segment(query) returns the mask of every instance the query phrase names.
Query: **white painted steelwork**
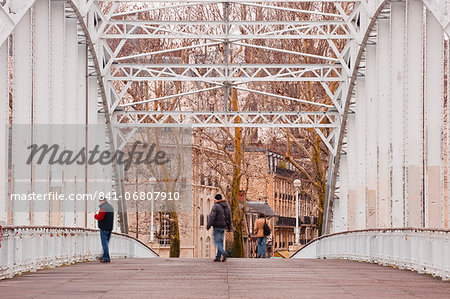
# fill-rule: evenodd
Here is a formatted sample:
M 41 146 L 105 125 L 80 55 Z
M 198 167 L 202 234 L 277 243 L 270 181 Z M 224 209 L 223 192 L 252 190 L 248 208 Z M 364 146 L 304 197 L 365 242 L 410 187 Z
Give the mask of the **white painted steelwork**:
M 356 138 L 356 125 L 355 114 L 353 113 L 348 116 L 347 135 L 347 152 L 348 174 L 348 200 L 346 213 L 347 213 L 348 222 L 347 229 L 352 230 L 356 229 L 356 205 L 358 185 L 358 173 L 357 152 L 358 146 Z M 347 175 L 343 174 L 341 175 L 344 177 Z
M 198 21 L 194 22 L 178 21 L 124 20 L 111 20 L 108 24 L 100 36 L 106 39 L 175 39 L 203 39 L 214 40 L 227 38 L 231 40 L 255 39 L 352 39 L 353 35 L 347 27 L 345 21 L 326 21 L 322 22 L 304 21 L 226 21 Z M 230 35 L 221 31 L 225 25 L 229 26 Z M 255 34 L 252 32 L 265 32 L 261 34 Z M 236 34 L 236 32 L 244 32 L 245 35 L 241 34 Z M 210 33 L 218 30 L 221 33 Z
M 405 57 L 405 34 L 406 2 L 393 2 L 391 5 L 391 36 L 392 50 L 391 63 L 392 67 L 391 88 L 391 99 L 392 103 L 391 108 L 391 137 L 390 141 L 392 148 L 392 174 L 391 178 L 392 182 L 391 196 L 392 216 L 392 227 L 403 227 L 405 223 L 405 218 L 404 209 L 405 205 L 404 200 L 404 176 L 405 126 L 404 122 L 405 116 L 405 91 L 406 78 Z
M 40 269 L 51 268 L 64 265 L 68 265 L 79 262 L 95 260 L 102 252 L 99 230 L 71 227 L 29 227 L 11 226 L 0 228 L 2 234 L 0 252 L 0 279 L 9 278 L 29 271 L 33 272 Z M 115 259 L 120 258 L 154 258 L 158 256 L 155 252 L 141 242 L 127 235 L 113 232 L 111 236 L 109 249 L 111 258 Z
M 409 228 L 402 229 L 373 229 L 343 232 L 324 236 L 314 240 L 298 251 L 290 258 L 309 258 L 345 259 L 365 262 L 376 263 L 387 266 L 393 266 L 403 269 L 407 269 L 440 277 L 444 280 L 450 280 L 450 230 L 433 230 Z
M 9 98 L 9 79 L 8 81 L 9 74 L 8 70 L 9 66 L 8 49 L 8 44 L 7 42 L 0 46 L 0 99 L 3 99 Z M 9 123 L 9 101 L 2 100 L 0 106 L 0 140 L 8 140 L 8 132 L 7 127 Z M 8 186 L 8 160 L 3 158 L 4 159 L 0 159 L 0 194 L 7 194 Z M 7 221 L 8 203 L 6 196 L 0 196 L 0 225 L 5 225 Z M 0 146 L 0 157 L 6 157 L 8 151 L 5 145 Z
M 31 21 L 31 11 L 27 11 L 15 30 L 13 34 L 14 43 L 13 46 L 13 66 L 12 75 L 13 79 L 12 120 L 12 125 L 28 125 L 32 124 L 32 87 L 33 83 L 32 68 L 32 42 Z M 16 130 L 12 130 L 12 144 L 11 149 L 12 173 L 20 175 L 20 178 L 14 178 L 11 189 L 13 193 L 21 193 L 26 194 L 31 193 L 32 187 L 32 181 L 31 166 L 20 162 L 21 161 L 26 161 L 27 157 L 26 152 L 15 149 L 22 148 L 26 148 L 32 140 L 30 131 L 20 135 L 20 127 L 16 127 Z M 13 225 L 27 225 L 31 224 L 31 203 L 27 201 L 12 203 L 13 214 L 12 221 Z M 2 144 L 7 144 L 5 140 Z M 1 196 L 6 196 L 6 193 Z
M 340 82 L 345 80 L 340 66 L 336 65 L 308 65 L 294 64 L 290 65 L 270 64 L 260 65 L 244 64 L 190 64 L 186 65 L 182 64 L 129 64 L 123 63 L 118 66 L 114 66 L 110 74 L 105 77 L 109 80 L 120 80 L 127 81 L 131 80 L 135 82 L 142 81 L 201 81 L 208 80 L 211 82 L 220 82 L 232 80 L 237 81 L 235 84 L 239 84 L 245 82 L 276 81 L 282 82 L 288 81 L 329 82 Z
M 366 228 L 376 228 L 377 204 L 377 180 L 378 176 L 377 167 L 377 119 L 378 115 L 377 110 L 377 99 L 376 64 L 376 45 L 368 45 L 366 51 L 366 74 L 365 78 L 366 96 L 366 108 L 367 112 L 365 117 L 366 125 L 366 176 L 366 204 L 365 208 Z
M 391 180 L 391 157 L 390 136 L 391 120 L 390 116 L 391 112 L 391 95 L 390 91 L 391 81 L 390 54 L 390 20 L 379 20 L 377 30 L 377 76 L 376 80 L 377 86 L 377 167 L 378 180 L 377 197 L 377 227 L 382 228 L 391 227 L 391 204 L 390 200 Z
M 221 112 L 207 111 L 203 112 L 195 111 L 117 111 L 113 114 L 118 120 L 115 126 L 119 127 L 124 126 L 130 126 L 134 127 L 140 124 L 144 126 L 149 123 L 153 123 L 159 125 L 175 126 L 186 125 L 192 125 L 195 127 L 204 127 L 208 126 L 215 127 L 298 127 L 329 128 L 335 128 L 338 114 L 337 113 L 317 112 L 292 112 L 288 111 L 278 112 L 266 112 L 262 111 L 248 112 Z M 234 121 L 238 116 L 241 120 L 239 123 Z
M 355 120 L 357 151 L 356 159 L 357 169 L 356 178 L 357 182 L 355 210 L 355 224 L 357 229 L 362 229 L 366 228 L 366 215 L 367 189 L 366 182 L 367 172 L 366 170 L 367 166 L 366 154 L 367 144 L 367 127 L 366 123 L 367 115 L 367 105 L 365 85 L 365 78 L 358 78 L 355 91 L 356 95 Z
M 50 48 L 50 2 L 47 0 L 37 0 L 33 8 L 33 56 L 34 60 L 33 69 L 33 99 L 32 104 L 33 118 L 33 122 L 39 125 L 48 124 L 50 120 L 50 115 L 51 75 L 50 60 L 51 62 Z M 50 204 L 41 202 L 34 202 L 32 211 L 33 213 L 32 225 L 48 225 L 49 211 Z M 32 166 L 32 173 L 33 177 L 41 178 L 50 180 L 50 166 L 34 163 Z M 33 183 L 33 190 L 37 193 L 44 194 L 50 192 L 49 185 L 41 182 Z M 50 143 L 50 132 L 46 132 L 45 137 L 42 136 L 45 143 Z M 38 129 L 34 127 L 32 139 L 35 140 Z
M 423 4 L 419 1 L 407 1 L 407 16 L 408 25 L 407 29 L 406 54 L 406 97 L 405 106 L 406 104 L 405 136 L 406 140 L 405 145 L 405 223 L 406 227 L 421 227 L 423 223 L 422 215 L 423 181 L 423 166 L 422 162 L 423 152 L 422 128 L 423 124 L 423 68 L 422 64 L 417 62 L 422 61 L 423 53 L 423 24 L 421 20 L 423 13 Z
M 104 120 L 109 128 L 111 121 L 120 126 L 177 125 L 188 125 L 210 127 L 234 126 L 314 128 L 331 152 L 326 205 L 325 210 L 331 213 L 330 205 L 335 197 L 335 186 L 344 186 L 337 178 L 348 178 L 348 202 L 341 198 L 337 206 L 347 208 L 348 228 L 381 227 L 420 225 L 446 227 L 450 220 L 443 184 L 444 152 L 442 119 L 444 87 L 443 33 L 450 33 L 449 1 L 431 0 L 386 1 L 372 0 L 364 1 L 256 0 L 228 1 L 225 5 L 219 0 L 158 0 L 140 1 L 151 5 L 140 8 L 127 8 L 124 4 L 136 1 L 111 1 L 109 8 L 104 10 L 103 1 L 40 1 L 7 0 L 0 3 L 1 61 L 8 60 L 7 44 L 12 41 L 13 59 L 2 65 L 0 93 L 7 104 L 11 85 L 13 123 L 83 123 L 81 116 L 88 106 L 87 123 L 94 123 L 98 102 L 105 114 Z M 302 105 L 304 111 L 267 111 L 245 112 L 239 115 L 245 122 L 234 125 L 238 112 L 222 111 L 133 111 L 135 104 L 149 106 L 148 102 L 165 100 L 224 89 L 224 99 L 228 99 L 230 90 L 312 105 Z M 135 13 L 210 4 L 228 6 L 239 5 L 313 16 L 310 21 L 265 21 L 238 20 L 228 17 L 216 21 L 157 20 L 136 21 Z M 248 82 L 319 82 L 331 99 L 332 106 L 249 87 Z M 133 102 L 125 95 L 131 83 L 141 81 L 184 81 L 205 83 L 205 87 Z M 315 59 L 315 64 L 257 65 L 230 62 L 230 52 L 232 46 Z M 149 58 L 189 49 L 205 49 L 224 49 L 223 60 L 214 65 L 192 63 L 196 59 L 177 64 L 149 64 Z M 321 55 L 257 44 L 252 41 L 270 39 L 292 41 L 303 39 L 326 39 L 330 47 L 326 54 Z M 126 53 L 126 47 L 142 38 L 187 40 L 195 37 L 195 42 L 182 46 L 148 53 L 141 51 Z M 334 14 L 315 9 L 310 11 L 276 4 L 272 2 L 294 3 L 311 2 L 326 2 L 337 10 Z M 11 220 L 24 217 L 26 224 L 40 224 L 42 219 L 27 219 L 27 214 L 33 207 L 14 207 L 26 214 L 20 216 L 12 214 Z M 422 88 L 425 99 L 426 136 L 419 135 L 423 103 Z M 62 219 L 61 223 L 76 225 L 88 221 L 84 215 L 74 215 L 73 219 Z M 339 173 L 340 154 L 347 154 L 347 176 Z M 0 143 L 8 145 L 6 132 L 0 135 Z M 20 146 L 21 140 L 12 135 L 13 147 Z M 51 169 L 52 181 L 58 180 L 58 171 Z M 328 116 L 312 116 L 316 108 Z M 426 162 L 421 159 L 421 146 L 425 147 Z M 422 194 L 422 170 L 425 174 L 426 183 Z M 330 82 L 337 82 L 338 88 L 331 92 Z M 356 122 L 347 118 L 349 113 L 355 113 Z M 365 85 L 354 92 L 355 82 Z M 0 115 L 7 119 L 6 104 Z M 376 192 L 376 202 L 371 199 L 370 192 Z M 83 174 L 74 169 L 73 178 Z M 43 40 L 43 44 L 32 43 L 37 38 Z M 349 12 L 342 9 L 346 5 L 353 7 Z M 426 202 L 413 200 L 426 196 Z M 375 206 L 376 219 L 370 215 Z M 428 194 L 435 189 L 440 194 Z M 10 66 L 14 76 L 9 78 Z M 344 223 L 335 226 L 342 230 Z M 7 40 L 11 32 L 15 38 Z M 375 173 L 378 178 L 375 191 Z M 424 44 L 427 51 L 420 52 Z M 336 42 L 346 42 L 338 47 Z M 329 224 L 327 213 L 324 221 Z M 29 188 L 35 190 L 31 181 Z M 84 97 L 89 97 L 85 106 Z M 423 161 L 426 168 L 420 169 Z M 3 213 L 0 220 L 7 218 Z M 107 138 L 114 141 L 114 135 Z
M 448 17 L 449 1 L 426 1 L 414 0 L 394 1 L 369 1 L 364 4 L 365 10 L 361 11 L 361 30 L 357 39 L 360 43 L 352 57 L 355 62 L 350 79 L 347 97 L 344 102 L 337 152 L 334 169 L 329 178 L 326 207 L 332 205 L 338 183 L 341 155 L 346 155 L 353 136 L 344 133 L 350 113 L 356 112 L 356 119 L 365 118 L 368 113 L 361 110 L 362 115 L 358 116 L 361 96 L 358 87 L 359 82 L 373 71 L 370 60 L 371 48 L 376 47 L 376 81 L 366 78 L 366 82 L 375 83 L 376 88 L 377 138 L 376 148 L 377 164 L 377 174 L 376 227 L 386 227 L 423 226 L 437 228 L 448 228 L 448 197 L 444 195 L 444 157 L 449 148 L 443 145 L 444 135 L 443 103 L 445 89 L 450 85 L 444 86 L 444 74 L 445 66 L 443 61 L 445 33 L 449 34 Z M 367 177 L 360 181 L 355 191 L 363 196 L 356 196 L 356 227 L 361 228 L 361 221 L 369 221 L 368 217 L 357 217 L 361 213 L 360 204 L 365 201 Z M 357 133 L 356 157 L 367 155 L 365 148 L 360 146 L 368 138 L 373 138 L 372 134 L 367 134 L 365 139 Z M 359 165 L 354 171 L 360 173 L 367 167 L 366 162 L 358 158 Z M 323 233 L 332 231 L 326 213 Z M 352 192 L 350 178 L 349 193 L 349 212 L 352 206 L 351 196 Z M 367 131 L 357 123 L 357 131 Z M 352 217 L 349 213 L 349 223 L 351 227 Z M 365 91 L 374 94 L 370 90 L 367 85 Z M 369 150 L 367 144 L 367 150 L 373 154 L 373 148 Z
M 362 7 L 359 1 L 334 1 L 329 3 L 337 10 L 332 13 L 314 9 L 308 10 L 288 5 L 275 5 L 269 1 L 222 1 L 166 1 L 155 1 L 139 9 L 120 6 L 118 2 L 113 2 L 107 11 L 96 0 L 86 7 L 86 12 L 102 22 L 95 22 L 90 31 L 101 64 L 101 68 L 109 111 L 115 111 L 112 120 L 120 126 L 142 126 L 191 124 L 195 127 L 294 127 L 315 129 L 333 155 L 335 155 L 338 130 L 334 125 L 340 122 L 332 115 L 333 120 L 318 124 L 306 115 L 317 112 L 317 108 L 331 108 L 339 113 L 343 111 L 341 100 L 345 95 L 347 79 L 350 71 L 346 61 L 350 49 L 348 45 L 337 45 L 341 41 L 355 40 L 357 32 L 356 20 Z M 238 92 L 239 96 L 248 94 L 308 104 L 298 112 L 273 111 L 239 112 L 229 111 L 229 95 L 231 91 Z M 253 82 L 318 82 L 332 101 L 332 105 L 308 101 L 299 96 L 288 96 L 281 92 L 271 92 L 263 89 L 257 90 L 247 84 Z M 224 98 L 223 105 L 213 112 L 207 111 L 147 111 L 149 102 L 164 101 L 172 99 L 195 98 L 199 93 L 214 92 Z M 188 20 L 172 17 L 162 20 L 136 20 L 136 13 L 185 8 L 191 5 L 212 5 L 219 4 L 223 14 L 219 19 L 210 20 L 204 19 Z M 205 84 L 157 97 L 152 95 L 146 99 L 130 101 L 127 92 L 134 82 L 182 82 L 190 84 Z M 314 63 L 277 64 L 268 61 L 264 64 L 253 64 L 239 60 L 231 61 L 230 51 L 238 49 L 250 49 L 295 57 L 317 59 Z M 241 6 L 262 8 L 272 11 L 310 15 L 315 16 L 309 20 L 298 19 L 294 20 L 272 19 L 254 20 L 240 19 L 239 15 L 230 16 L 230 6 Z M 331 50 L 321 55 L 303 52 L 299 50 L 259 44 L 257 40 L 300 40 L 304 39 L 327 40 Z M 182 63 L 175 63 L 166 58 L 178 51 L 200 51 L 209 50 L 219 56 L 216 63 L 195 63 L 196 59 L 192 54 Z M 136 45 L 142 39 L 163 40 L 175 40 L 178 44 L 173 47 L 142 51 Z M 148 63 L 157 57 L 168 63 Z M 337 88 L 330 88 L 331 82 L 338 82 Z M 235 124 L 236 116 L 242 117 L 243 121 Z M 311 1 L 295 0 L 290 3 L 315 2 Z M 185 44 L 180 41 L 196 39 Z M 329 126 L 333 130 L 319 130 Z
M 444 197 L 443 174 L 443 146 L 442 142 L 443 138 L 444 102 L 444 48 L 443 33 L 440 25 L 434 16 L 429 11 L 426 16 L 426 25 L 427 39 L 425 43 L 425 88 L 424 92 L 425 130 L 425 181 L 426 190 L 425 195 L 425 227 L 442 227 L 443 223 L 443 203 Z

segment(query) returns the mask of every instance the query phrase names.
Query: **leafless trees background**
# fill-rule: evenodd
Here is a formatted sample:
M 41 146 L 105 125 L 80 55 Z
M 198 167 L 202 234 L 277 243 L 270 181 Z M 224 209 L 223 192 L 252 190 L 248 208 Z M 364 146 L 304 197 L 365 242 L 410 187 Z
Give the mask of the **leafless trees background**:
M 325 193 L 326 170 L 328 163 L 328 151 L 315 131 L 306 129 L 285 129 L 223 128 L 218 129 L 202 128 L 195 131 L 195 143 L 201 148 L 207 147 L 221 153 L 213 158 L 206 158 L 208 164 L 220 177 L 225 186 L 223 191 L 230 202 L 233 212 L 234 240 L 233 253 L 238 257 L 243 255 L 242 240 L 242 230 L 243 212 L 239 206 L 238 201 L 242 180 L 248 180 L 253 175 L 246 170 L 248 166 L 245 149 L 253 143 L 257 143 L 269 149 L 283 154 L 298 170 L 303 182 L 302 188 L 314 198 L 319 215 L 319 221 L 321 225 Z M 325 108 L 270 96 L 232 89 L 228 98 L 229 103 L 224 103 L 224 89 L 220 88 L 187 96 L 180 96 L 161 101 L 150 101 L 143 104 L 128 106 L 132 110 L 171 111 L 223 111 L 225 106 L 234 111 L 317 111 Z M 241 29 L 242 40 L 239 45 L 230 44 L 229 63 L 254 64 L 322 64 L 330 62 L 314 55 L 336 58 L 336 54 L 331 49 L 329 41 L 313 39 L 245 39 L 246 32 Z M 212 46 L 204 46 L 205 40 L 193 38 L 180 38 L 178 39 L 129 39 L 118 53 L 121 57 L 145 53 L 149 54 L 128 59 L 123 62 L 153 64 L 160 63 L 195 64 L 224 63 L 224 44 Z M 270 8 L 254 5 L 230 4 L 230 20 L 279 21 L 297 21 L 332 20 L 336 9 L 332 3 L 272 3 Z M 216 86 L 216 84 L 203 82 L 157 81 L 152 82 L 144 81 L 129 83 L 124 81 L 114 83 L 119 93 L 127 87 L 123 103 L 132 103 Z M 177 21 L 212 21 L 224 19 L 224 4 L 204 4 L 172 8 L 142 11 L 131 15 L 114 17 L 140 20 Z M 300 99 L 318 103 L 332 104 L 321 82 L 250 82 L 243 85 L 248 89 Z M 117 10 L 122 12 L 151 7 L 136 3 L 137 6 L 122 6 Z M 121 41 L 112 39 L 109 46 L 114 50 Z M 333 93 L 338 87 L 336 83 L 325 83 Z M 338 49 L 342 49 L 345 41 L 332 41 Z M 211 34 L 220 34 L 221 27 L 209 29 Z M 255 34 L 265 34 L 264 29 L 258 32 L 256 27 L 251 27 Z M 177 230 L 172 231 L 174 240 L 179 238 Z M 343 9 L 352 10 L 351 3 Z M 155 54 L 164 50 L 173 50 L 159 54 Z M 196 44 L 199 47 L 185 48 Z M 107 4 L 103 9 L 108 12 Z M 232 172 L 224 170 L 232 168 Z M 312 55 L 301 55 L 307 53 Z

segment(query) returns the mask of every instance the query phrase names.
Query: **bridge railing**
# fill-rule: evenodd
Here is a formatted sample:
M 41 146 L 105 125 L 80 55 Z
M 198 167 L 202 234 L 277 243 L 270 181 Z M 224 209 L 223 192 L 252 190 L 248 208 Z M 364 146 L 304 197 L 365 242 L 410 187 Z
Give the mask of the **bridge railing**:
M 9 278 L 22 273 L 45 268 L 51 268 L 63 265 L 69 265 L 78 262 L 95 260 L 102 252 L 99 231 L 94 229 L 59 227 L 16 227 L 8 226 L 0 229 L 0 279 Z M 158 256 L 155 252 L 141 242 L 127 235 L 113 232 L 110 242 L 110 256 L 113 258 L 149 258 Z
M 373 229 L 344 232 L 323 236 L 312 241 L 295 253 L 291 258 L 314 258 L 345 259 L 375 263 L 393 266 L 403 269 L 409 269 L 421 273 L 425 273 L 440 277 L 444 280 L 450 280 L 450 230 L 402 228 L 403 229 Z

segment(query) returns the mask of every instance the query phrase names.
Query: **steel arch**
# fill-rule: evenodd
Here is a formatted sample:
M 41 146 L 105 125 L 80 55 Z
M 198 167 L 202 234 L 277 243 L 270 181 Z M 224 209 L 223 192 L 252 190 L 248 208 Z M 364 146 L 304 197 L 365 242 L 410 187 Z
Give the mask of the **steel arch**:
M 344 103 L 343 111 L 338 136 L 336 154 L 330 162 L 328 172 L 328 177 L 324 218 L 324 225 L 322 229 L 322 234 L 330 233 L 330 216 L 332 203 L 336 197 L 336 190 L 337 180 L 340 169 L 341 156 L 343 153 L 344 138 L 346 137 L 346 130 L 351 101 L 354 96 L 354 91 L 359 72 L 360 65 L 364 57 L 366 48 L 369 44 L 369 40 L 377 22 L 382 14 L 385 7 L 393 2 L 392 0 L 385 0 L 370 9 L 368 6 L 367 9 L 369 22 L 361 41 L 358 46 L 352 73 L 349 77 L 348 91 Z M 446 6 L 447 2 L 443 1 L 423 0 L 423 3 L 436 18 L 442 27 L 444 33 L 450 38 L 450 19 L 446 16 L 448 15 Z

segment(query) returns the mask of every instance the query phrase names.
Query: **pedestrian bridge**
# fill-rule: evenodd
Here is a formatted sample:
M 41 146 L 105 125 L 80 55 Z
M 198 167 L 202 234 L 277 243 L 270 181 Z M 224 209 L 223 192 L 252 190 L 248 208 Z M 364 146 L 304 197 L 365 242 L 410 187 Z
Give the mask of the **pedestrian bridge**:
M 110 265 L 91 262 L 26 274 L 10 280 L 0 281 L 0 298 L 102 298 L 285 298 L 429 298 L 447 298 L 450 291 L 450 284 L 429 276 L 420 275 L 407 271 L 352 261 L 322 259 L 318 260 L 304 259 L 230 259 L 225 263 L 215 263 L 208 259 L 159 259 L 127 259 L 115 260 Z
M 0 297 L 12 298 L 27 295 L 47 297 L 118 296 L 170 296 L 178 294 L 194 297 L 210 296 L 239 297 L 257 296 L 285 297 L 289 295 L 360 297 L 448 297 L 449 285 L 429 276 L 355 261 L 375 263 L 430 274 L 444 280 L 449 280 L 450 170 L 450 71 L 450 2 L 446 0 L 290 0 L 138 0 L 7 0 L 0 2 L 0 222 L 2 229 L 0 255 L 0 278 L 25 274 L 0 283 Z M 147 246 L 127 235 L 128 231 L 125 177 L 131 177 L 117 162 L 102 165 L 78 164 L 26 163 L 28 155 L 24 150 L 39 139 L 46 144 L 57 143 L 66 149 L 83 148 L 99 143 L 110 155 L 124 148 L 139 128 L 153 128 L 158 126 L 200 128 L 234 128 L 234 136 L 241 136 L 241 128 L 308 129 L 319 136 L 329 157 L 326 189 L 323 207 L 323 237 L 312 241 L 289 260 L 231 260 L 223 265 L 208 260 L 160 259 Z M 80 262 L 93 260 L 100 251 L 95 220 L 96 201 L 57 201 L 56 194 L 96 194 L 100 192 L 117 194 L 115 226 L 119 232 L 112 237 L 112 256 L 121 259 L 107 265 Z M 12 200 L 13 194 L 26 199 L 35 194 L 48 194 L 49 201 Z M 166 230 L 179 232 L 174 219 L 169 219 Z M 185 190 L 193 186 L 188 177 L 183 183 Z M 153 204 L 150 231 L 154 235 Z M 92 125 L 101 131 L 87 130 Z M 310 86 L 307 92 L 298 87 Z
M 297 263 L 296 259 L 317 259 L 330 259 L 351 260 L 411 270 L 436 276 L 444 280 L 450 280 L 450 230 L 415 229 L 405 228 L 403 229 L 366 230 L 338 233 L 324 236 L 312 241 L 292 256 L 289 261 Z M 98 231 L 91 229 L 73 228 L 29 227 L 7 227 L 2 229 L 2 235 L 0 251 L 0 278 L 10 278 L 14 276 L 43 269 L 95 260 L 100 254 L 101 250 Z M 139 241 L 125 234 L 113 233 L 110 246 L 112 259 L 137 258 L 154 258 L 158 257 L 151 249 Z M 234 264 L 241 265 L 237 261 L 232 259 Z M 168 265 L 171 263 L 165 260 Z

